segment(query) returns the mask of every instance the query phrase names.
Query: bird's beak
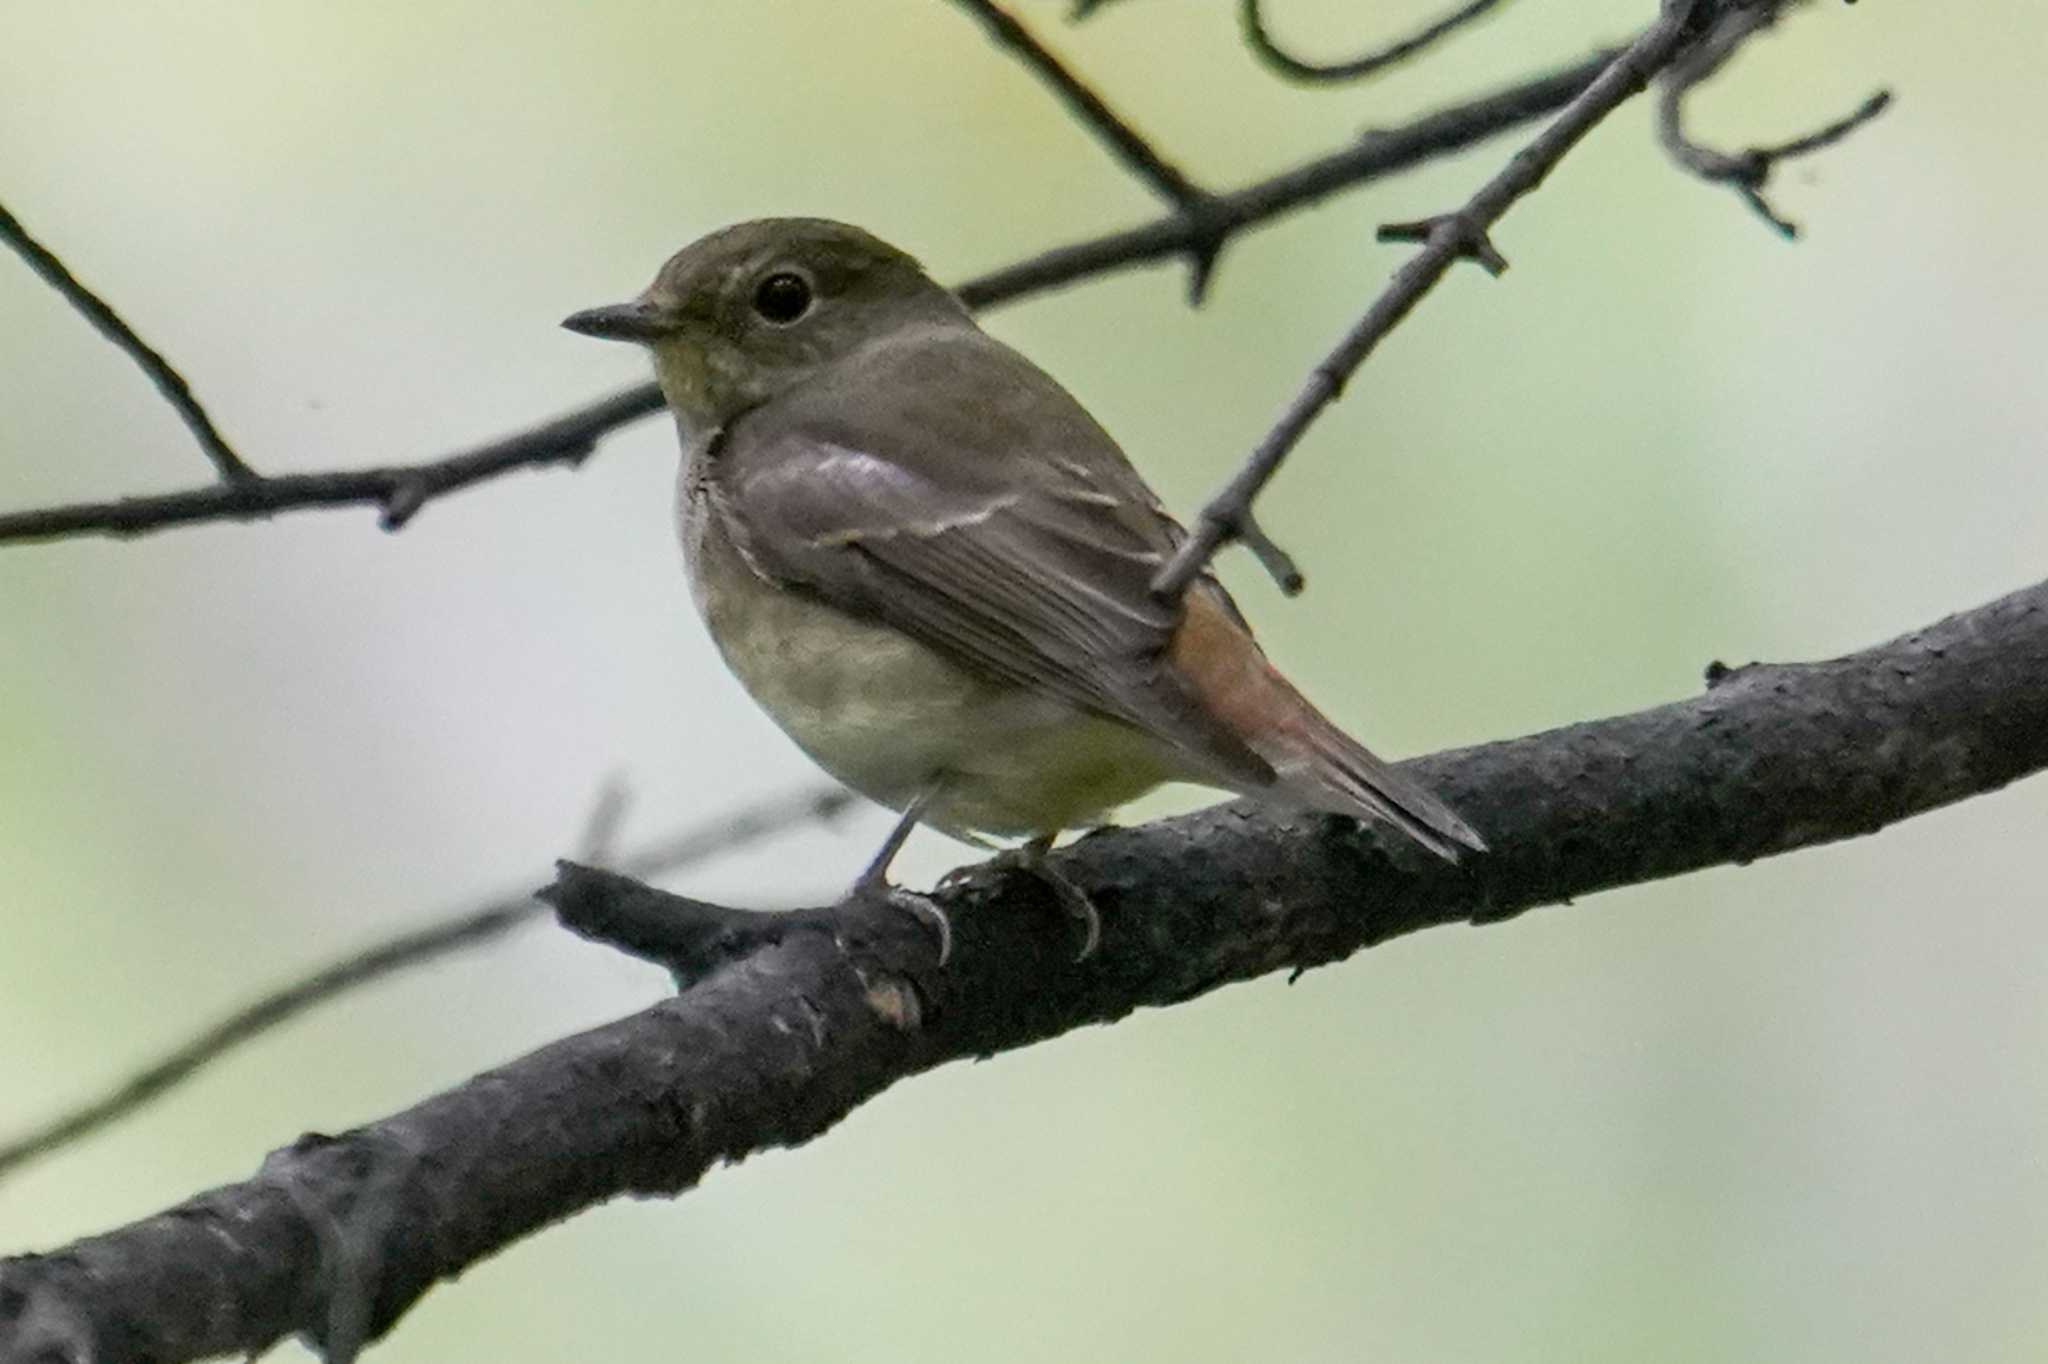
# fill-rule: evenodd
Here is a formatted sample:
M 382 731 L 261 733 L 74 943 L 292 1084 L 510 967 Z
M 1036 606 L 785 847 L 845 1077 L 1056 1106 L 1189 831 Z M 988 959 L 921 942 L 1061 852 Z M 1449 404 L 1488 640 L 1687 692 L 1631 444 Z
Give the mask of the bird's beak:
M 644 301 L 602 306 L 579 311 L 564 319 L 561 325 L 573 332 L 602 339 L 647 343 L 668 335 L 675 330 L 674 323 Z

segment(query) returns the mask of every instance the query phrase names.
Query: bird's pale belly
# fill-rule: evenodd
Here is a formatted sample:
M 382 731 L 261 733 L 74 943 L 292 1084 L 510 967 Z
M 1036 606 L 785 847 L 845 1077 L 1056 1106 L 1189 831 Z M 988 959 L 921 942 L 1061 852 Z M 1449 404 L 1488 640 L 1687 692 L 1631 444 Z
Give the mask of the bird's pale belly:
M 774 587 L 752 571 L 721 536 L 695 537 L 698 525 L 685 525 L 693 594 L 723 657 L 750 694 L 811 757 L 841 781 L 882 804 L 901 810 L 936 780 L 940 792 L 924 821 L 951 834 L 1032 835 L 1099 822 L 1112 809 L 1176 775 L 1156 742 L 1132 727 L 974 675 L 900 632 L 856 619 L 813 598 Z

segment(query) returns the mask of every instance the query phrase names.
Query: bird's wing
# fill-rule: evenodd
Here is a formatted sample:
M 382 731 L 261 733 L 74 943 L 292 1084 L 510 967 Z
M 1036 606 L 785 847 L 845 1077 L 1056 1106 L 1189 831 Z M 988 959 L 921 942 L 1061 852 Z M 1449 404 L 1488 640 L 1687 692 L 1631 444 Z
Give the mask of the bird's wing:
M 1253 789 L 1273 782 L 1275 770 L 1205 706 L 1165 661 L 1182 609 L 1154 598 L 1149 583 L 1182 535 L 1109 437 L 1063 389 L 1026 360 L 977 331 L 959 327 L 881 342 L 732 423 L 709 455 L 712 505 L 755 570 L 864 618 L 891 624 L 972 670 L 1014 685 L 1051 693 L 1174 742 L 1224 784 Z M 1222 595 L 1207 581 L 1193 590 Z

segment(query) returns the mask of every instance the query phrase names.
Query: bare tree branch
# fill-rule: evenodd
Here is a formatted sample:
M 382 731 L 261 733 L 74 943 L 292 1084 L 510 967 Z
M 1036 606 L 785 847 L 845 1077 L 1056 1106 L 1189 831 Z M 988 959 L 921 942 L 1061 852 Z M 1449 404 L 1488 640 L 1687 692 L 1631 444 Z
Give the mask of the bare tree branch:
M 0 1181 L 21 1168 L 127 1116 L 252 1039 L 349 990 L 500 937 L 539 916 L 545 909 L 527 889 L 508 889 L 479 906 L 441 916 L 355 952 L 243 1006 L 110 1087 L 106 1092 L 0 1146 Z M 619 868 L 639 878 L 659 876 L 811 822 L 828 819 L 853 802 L 850 792 L 824 789 L 743 808 L 651 844 L 618 860 Z M 609 802 L 601 801 L 583 842 L 587 859 L 602 860 Z
M 339 1361 L 354 1341 L 379 1336 L 434 1283 L 551 1222 L 618 1194 L 675 1195 L 724 1161 L 810 1139 L 892 1083 L 957 1058 L 985 1056 L 1269 972 L 1318 966 L 1425 926 L 1498 920 L 1601 890 L 1852 838 L 2048 768 L 2048 582 L 1860 653 L 1826 663 L 1721 669 L 1705 694 L 1650 710 L 1422 759 L 1406 766 L 1486 829 L 1494 851 L 1453 867 L 1339 816 L 1291 815 L 1238 803 L 1161 824 L 1089 836 L 1058 858 L 1103 913 L 1102 945 L 1085 965 L 1073 965 L 1063 917 L 1035 877 L 985 874 L 940 893 L 958 936 L 952 962 L 941 970 L 921 920 L 869 904 L 756 916 L 667 895 L 612 874 L 567 866 L 548 896 L 573 928 L 664 960 L 686 984 L 682 993 L 643 1012 L 551 1045 L 391 1117 L 337 1137 L 310 1135 L 271 1156 L 253 1178 L 52 1253 L 0 1260 L 0 1364 L 159 1364 L 263 1347 L 290 1331 L 328 1342 Z
M 1258 58 L 1281 75 L 1302 82 L 1341 82 L 1362 79 L 1414 56 L 1500 5 L 1501 0 L 1470 0 L 1415 32 L 1358 57 L 1331 63 L 1310 62 L 1290 54 L 1273 39 L 1264 23 L 1262 0 L 1241 0 L 1240 19 L 1247 43 Z
M 58 256 L 36 240 L 5 206 L 0 204 L 0 239 L 27 263 L 30 269 L 60 294 L 97 331 L 131 358 L 191 432 L 222 480 L 234 485 L 255 479 L 257 475 L 226 442 L 182 376 L 161 354 L 146 343 L 105 301 L 76 278 Z
M 1522 197 L 1535 189 L 1586 134 L 1619 105 L 1643 89 L 1683 49 L 1695 0 L 1663 0 L 1659 19 L 1616 56 L 1543 132 L 1520 151 L 1459 210 L 1428 221 L 1426 245 L 1395 274 L 1386 289 L 1311 373 L 1307 381 L 1230 481 L 1202 508 L 1189 535 L 1154 580 L 1153 591 L 1163 598 L 1177 597 L 1226 543 L 1247 538 L 1253 502 L 1318 416 L 1339 397 L 1355 370 L 1459 259 L 1475 258 L 1504 270 L 1506 263 L 1489 241 L 1488 230 Z M 1299 570 L 1279 577 L 1283 590 L 1300 588 Z M 1272 569 L 1271 541 L 1262 532 L 1256 538 L 1270 548 L 1259 557 Z
M 1676 161 L 1700 178 L 1732 186 L 1757 214 L 1788 240 L 1799 236 L 1799 226 L 1776 212 L 1762 193 L 1778 162 L 1832 146 L 1889 107 L 1891 92 L 1881 89 L 1866 99 L 1856 110 L 1808 135 L 1779 144 L 1752 147 L 1738 153 L 1721 152 L 1694 141 L 1684 129 L 1684 101 L 1697 86 L 1717 72 L 1747 39 L 1778 21 L 1784 4 L 1760 0 L 1746 6 L 1726 6 L 1709 32 L 1674 64 L 1659 89 L 1657 120 L 1660 140 Z
M 386 529 L 396 529 L 432 499 L 513 470 L 577 464 L 609 432 L 662 408 L 659 390 L 651 383 L 628 388 L 476 449 L 417 464 L 259 478 L 245 485 L 202 487 L 163 494 L 0 513 L 0 545 L 95 535 L 133 536 L 181 525 L 266 519 L 285 510 L 353 505 L 379 506 Z M 1437 111 L 1218 197 L 1213 208 L 1230 236 L 1328 197 L 1464 148 L 1563 106 L 1596 77 L 1611 54 L 1601 53 L 1587 60 Z M 958 286 L 957 292 L 972 307 L 985 308 L 1196 250 L 1213 225 L 1177 211 L 1150 223 L 1058 247 Z

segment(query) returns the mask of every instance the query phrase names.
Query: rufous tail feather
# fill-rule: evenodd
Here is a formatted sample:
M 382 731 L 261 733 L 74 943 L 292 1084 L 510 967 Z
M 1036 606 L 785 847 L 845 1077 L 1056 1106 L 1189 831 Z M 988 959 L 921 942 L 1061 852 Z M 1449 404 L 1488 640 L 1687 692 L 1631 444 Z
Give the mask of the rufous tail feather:
M 1198 583 L 1185 598 L 1184 616 L 1168 650 L 1167 662 L 1211 726 L 1220 726 L 1273 768 L 1279 780 L 1270 786 L 1246 777 L 1236 768 L 1217 782 L 1248 794 L 1278 793 L 1313 809 L 1385 821 L 1444 858 L 1456 862 L 1460 847 L 1483 852 L 1486 842 L 1441 800 L 1373 755 L 1325 717 L 1269 664 L 1219 587 Z
M 1265 754 L 1281 774 L 1280 788 L 1315 808 L 1384 820 L 1438 855 L 1455 863 L 1461 850 L 1486 851 L 1484 839 L 1446 804 L 1419 783 L 1391 767 L 1337 727 L 1275 673 L 1275 680 L 1292 694 L 1300 710 L 1280 731 L 1279 740 Z

